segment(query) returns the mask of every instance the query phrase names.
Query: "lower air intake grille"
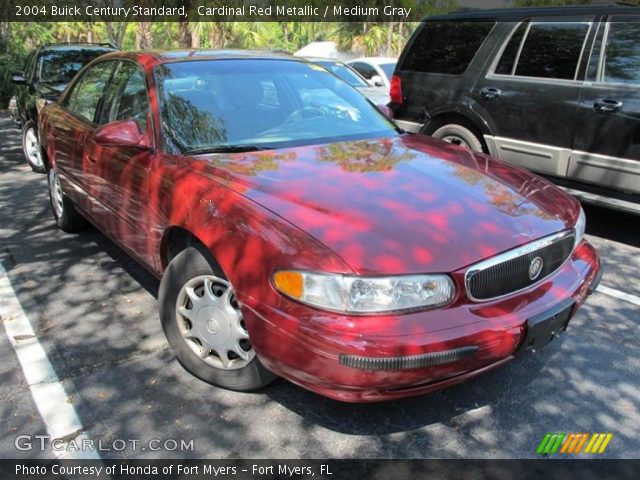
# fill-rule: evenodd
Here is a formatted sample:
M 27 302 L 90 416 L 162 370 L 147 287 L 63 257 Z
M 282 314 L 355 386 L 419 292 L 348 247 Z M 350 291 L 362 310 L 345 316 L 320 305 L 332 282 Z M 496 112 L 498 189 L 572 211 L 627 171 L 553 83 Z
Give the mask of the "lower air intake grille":
M 416 369 L 436 366 L 455 362 L 466 358 L 476 354 L 479 348 L 476 346 L 466 346 L 455 349 L 412 356 L 394 357 L 366 357 L 341 354 L 339 357 L 339 364 L 354 368 L 366 370 L 395 370 Z
M 574 241 L 574 235 L 572 231 L 566 231 L 536 241 L 513 250 L 504 253 L 475 265 L 468 270 L 465 276 L 465 282 L 468 295 L 472 300 L 483 301 L 501 297 L 522 290 L 539 282 L 559 269 L 569 257 L 573 249 Z

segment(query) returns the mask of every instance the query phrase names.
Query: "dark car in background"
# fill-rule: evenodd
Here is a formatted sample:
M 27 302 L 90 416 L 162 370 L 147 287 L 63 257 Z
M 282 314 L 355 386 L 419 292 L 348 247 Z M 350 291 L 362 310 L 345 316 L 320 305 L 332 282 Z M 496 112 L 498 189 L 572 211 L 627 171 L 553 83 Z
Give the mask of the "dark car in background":
M 110 44 L 55 44 L 43 45 L 33 50 L 26 59 L 23 72 L 13 73 L 12 82 L 17 85 L 16 102 L 18 120 L 22 128 L 22 141 L 25 158 L 33 170 L 37 172 L 44 172 L 46 168 L 41 154 L 37 126 L 38 113 L 44 105 L 57 99 L 60 94 L 81 68 L 95 58 L 104 54 L 118 49 Z
M 640 213 L 640 22 L 640 8 L 613 6 L 531 8 L 458 12 L 425 19 L 414 33 L 399 60 L 391 86 L 391 97 L 395 120 L 404 130 L 424 133 L 478 151 L 485 151 L 505 161 L 550 177 L 583 200 L 633 212 Z

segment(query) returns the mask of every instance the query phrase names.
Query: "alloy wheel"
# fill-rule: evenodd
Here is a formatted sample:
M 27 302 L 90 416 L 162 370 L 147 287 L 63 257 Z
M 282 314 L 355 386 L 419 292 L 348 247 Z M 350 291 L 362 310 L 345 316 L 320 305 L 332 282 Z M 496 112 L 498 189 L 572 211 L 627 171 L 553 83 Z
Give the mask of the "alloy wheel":
M 26 130 L 24 137 L 24 146 L 25 154 L 32 165 L 38 168 L 42 168 L 43 164 L 42 156 L 40 148 L 39 140 L 36 133 L 35 128 L 31 127 Z
M 57 174 L 53 168 L 49 172 L 49 185 L 51 200 L 55 213 L 57 218 L 61 218 L 63 214 L 64 207 L 64 203 L 63 194 L 59 178 Z

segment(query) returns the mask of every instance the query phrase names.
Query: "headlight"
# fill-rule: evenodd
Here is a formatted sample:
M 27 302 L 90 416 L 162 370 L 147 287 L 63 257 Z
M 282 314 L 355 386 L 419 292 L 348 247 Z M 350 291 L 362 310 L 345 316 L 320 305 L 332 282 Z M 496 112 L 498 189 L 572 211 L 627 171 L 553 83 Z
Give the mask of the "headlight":
M 454 298 L 455 290 L 453 282 L 449 276 L 443 274 L 378 277 L 363 277 L 333 274 L 313 273 L 298 271 L 279 271 L 274 273 L 272 280 L 276 289 L 287 296 L 306 304 L 331 311 L 355 314 L 373 314 L 413 310 L 439 306 L 449 303 Z
M 582 240 L 584 236 L 586 227 L 586 217 L 583 209 L 581 207 L 578 219 L 574 227 L 575 236 L 574 249 L 577 247 Z

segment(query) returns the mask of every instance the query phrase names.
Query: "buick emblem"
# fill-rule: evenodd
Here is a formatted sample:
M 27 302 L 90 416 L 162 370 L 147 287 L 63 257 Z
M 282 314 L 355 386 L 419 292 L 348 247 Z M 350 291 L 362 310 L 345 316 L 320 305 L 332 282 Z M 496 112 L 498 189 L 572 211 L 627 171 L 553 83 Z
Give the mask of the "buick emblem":
M 530 280 L 535 280 L 540 274 L 542 270 L 543 265 L 543 261 L 541 257 L 535 257 L 531 262 L 529 267 L 529 271 L 528 272 Z

